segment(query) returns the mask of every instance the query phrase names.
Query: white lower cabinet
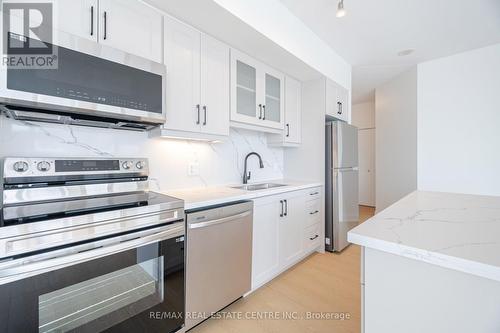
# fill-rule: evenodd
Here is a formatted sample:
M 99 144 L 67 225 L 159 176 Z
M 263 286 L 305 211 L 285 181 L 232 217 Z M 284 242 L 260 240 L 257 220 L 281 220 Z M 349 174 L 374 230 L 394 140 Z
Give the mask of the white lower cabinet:
M 312 201 L 320 202 L 320 197 L 311 193 L 321 193 L 319 187 L 314 189 L 293 191 L 277 195 L 254 199 L 253 244 L 252 271 L 252 290 L 256 289 L 281 273 L 321 246 L 322 233 L 321 228 L 322 222 L 320 209 L 316 202 L 311 206 Z

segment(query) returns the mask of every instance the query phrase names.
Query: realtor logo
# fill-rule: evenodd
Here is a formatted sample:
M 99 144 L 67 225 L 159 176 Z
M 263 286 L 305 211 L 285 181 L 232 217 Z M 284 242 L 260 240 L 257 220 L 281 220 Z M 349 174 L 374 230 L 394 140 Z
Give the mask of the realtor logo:
M 3 4 L 2 8 L 3 12 L 3 54 L 2 65 L 12 69 L 40 68 L 53 69 L 57 67 L 56 61 L 58 57 L 53 53 L 58 49 L 52 45 L 53 35 L 53 7 L 52 3 L 20 3 L 11 2 Z

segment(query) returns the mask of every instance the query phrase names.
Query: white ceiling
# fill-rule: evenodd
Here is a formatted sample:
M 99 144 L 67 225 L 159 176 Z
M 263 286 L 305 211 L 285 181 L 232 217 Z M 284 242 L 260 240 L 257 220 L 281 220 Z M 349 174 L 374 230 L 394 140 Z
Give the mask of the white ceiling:
M 305 81 L 315 79 L 322 76 L 321 74 L 290 53 L 280 47 L 275 43 L 265 36 L 256 31 L 246 23 L 242 21 L 212 0 L 144 0 L 144 1 L 157 8 L 204 32 L 213 36 L 233 47 L 240 50 L 261 61 L 300 80 Z
M 353 65 L 352 83 L 353 87 L 353 104 L 373 100 L 374 88 L 418 63 L 468 50 L 482 47 L 500 42 L 500 0 L 343 0 L 348 15 L 340 19 L 335 16 L 338 0 L 279 0 L 349 63 Z M 410 56 L 400 57 L 396 53 L 406 49 L 416 49 Z

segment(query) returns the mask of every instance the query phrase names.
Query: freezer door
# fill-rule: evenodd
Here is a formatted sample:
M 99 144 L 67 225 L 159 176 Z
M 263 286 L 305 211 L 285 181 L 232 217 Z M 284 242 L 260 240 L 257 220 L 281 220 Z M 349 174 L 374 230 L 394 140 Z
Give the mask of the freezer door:
M 358 224 L 359 218 L 358 191 L 358 170 L 355 168 L 347 168 L 343 169 L 337 169 L 333 170 L 334 186 L 334 200 L 333 205 L 336 209 L 335 210 L 333 225 L 333 251 L 340 251 L 348 245 L 347 236 L 347 232 Z
M 333 123 L 333 155 L 333 168 L 339 168 L 358 167 L 358 130 L 356 127 L 340 121 L 337 121 Z

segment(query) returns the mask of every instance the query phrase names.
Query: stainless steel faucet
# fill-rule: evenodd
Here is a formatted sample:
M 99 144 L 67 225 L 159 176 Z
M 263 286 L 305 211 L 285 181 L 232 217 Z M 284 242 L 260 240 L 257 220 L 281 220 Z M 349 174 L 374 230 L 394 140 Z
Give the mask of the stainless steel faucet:
M 249 170 L 247 175 L 247 161 L 250 156 L 253 155 L 257 156 L 259 159 L 259 164 L 260 168 L 264 168 L 264 165 L 261 157 L 258 153 L 254 152 L 250 152 L 250 153 L 246 155 L 244 163 L 243 183 L 243 184 L 247 184 L 248 181 L 251 177 L 251 173 Z

